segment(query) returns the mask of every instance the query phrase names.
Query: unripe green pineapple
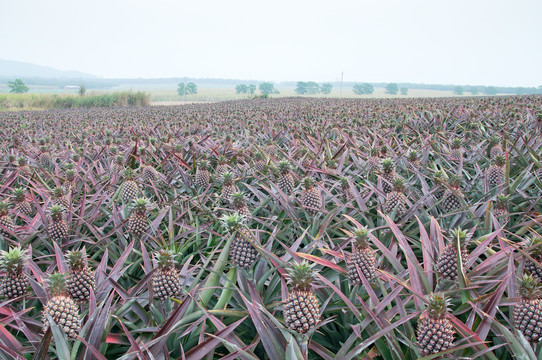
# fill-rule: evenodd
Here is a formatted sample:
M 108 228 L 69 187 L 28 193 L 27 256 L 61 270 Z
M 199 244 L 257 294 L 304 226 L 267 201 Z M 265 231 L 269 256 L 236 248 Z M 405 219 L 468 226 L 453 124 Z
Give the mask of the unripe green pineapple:
M 499 155 L 495 157 L 495 163 L 487 169 L 486 177 L 487 175 L 488 182 L 491 187 L 495 187 L 502 183 L 504 178 L 504 167 L 506 160 L 505 156 Z
M 175 267 L 175 259 L 176 253 L 171 250 L 163 249 L 156 252 L 154 255 L 155 262 L 157 266 L 157 271 L 153 274 L 152 283 L 154 296 L 160 300 L 178 296 L 181 292 L 182 286 L 181 278 L 179 272 Z
M 293 176 L 291 173 L 291 165 L 289 161 L 285 160 L 279 162 L 277 167 L 279 172 L 278 181 L 277 185 L 281 191 L 288 195 L 292 193 L 294 189 L 294 185 L 295 185 Z
M 521 298 L 514 308 L 514 312 L 513 316 L 515 328 L 523 334 L 528 341 L 533 342 L 538 342 L 541 340 L 542 330 L 542 301 L 540 297 L 540 284 L 539 280 L 529 274 L 524 274 L 522 278 L 519 281 L 519 291 Z
M 288 297 L 284 305 L 284 320 L 287 327 L 301 334 L 305 334 L 311 329 L 315 327 L 320 321 L 320 309 L 319 302 L 312 290 L 312 284 L 315 274 L 311 266 L 305 261 L 292 264 L 288 272 L 288 278 L 290 286 Z
M 225 172 L 222 176 L 222 187 L 221 196 L 223 200 L 227 201 L 231 201 L 231 197 L 233 193 L 237 192 L 237 188 L 235 187 L 234 182 L 233 173 L 229 172 Z
M 0 280 L 0 294 L 1 294 L 8 299 L 14 299 L 25 295 L 29 286 L 29 282 L 25 273 L 24 270 L 27 260 L 30 258 L 26 250 L 22 250 L 20 246 L 9 249 L 9 251 L 0 251 L 0 270 L 2 271 L 3 275 Z
M 417 333 L 417 340 L 420 351 L 423 356 L 434 354 L 451 349 L 454 345 L 453 342 L 455 332 L 451 322 L 447 316 L 449 303 L 447 298 L 442 293 L 432 293 L 428 298 L 428 307 L 421 316 L 418 322 Z
M 196 172 L 195 181 L 195 183 L 196 187 L 201 188 L 207 188 L 209 185 L 210 181 L 209 166 L 209 162 L 205 160 L 203 160 L 199 162 Z
M 80 314 L 77 305 L 73 299 L 69 297 L 66 288 L 65 277 L 63 273 L 51 274 L 48 280 L 49 290 L 49 299 L 43 310 L 43 328 L 45 332 L 49 326 L 47 315 L 66 333 L 69 338 L 75 339 L 81 328 Z
M 383 192 L 386 194 L 390 193 L 394 189 L 392 188 L 395 178 L 396 178 L 395 165 L 391 158 L 386 158 L 381 161 L 381 169 L 380 178 Z
M 121 186 L 121 191 L 120 195 L 122 200 L 126 205 L 130 203 L 141 194 L 139 187 L 137 183 L 133 177 L 134 175 L 132 170 L 129 169 L 124 172 L 125 179 Z
M 148 227 L 148 220 L 146 212 L 147 211 L 148 201 L 146 198 L 139 198 L 134 200 L 134 204 L 132 212 L 128 220 L 127 227 L 130 234 L 137 237 L 145 233 Z
M 468 256 L 467 247 L 467 233 L 459 227 L 452 231 L 452 238 L 450 241 L 442 251 L 437 260 L 437 271 L 445 278 L 453 281 L 457 280 L 458 274 L 457 261 L 458 253 L 456 245 L 457 239 L 459 239 L 461 255 L 462 265 L 466 261 Z
M 234 265 L 242 269 L 250 266 L 254 263 L 258 256 L 258 252 L 254 247 L 249 240 L 254 242 L 255 240 L 250 230 L 245 227 L 245 218 L 237 213 L 234 214 L 224 215 L 221 218 L 222 225 L 229 234 L 235 234 L 230 247 L 229 254 L 230 259 Z
M 50 238 L 55 241 L 60 241 L 65 240 L 68 236 L 68 231 L 69 231 L 67 222 L 63 218 L 63 208 L 58 205 L 52 205 L 49 209 L 51 216 L 51 220 L 48 227 L 48 230 Z
M 368 280 L 370 280 L 374 277 L 376 268 L 375 269 L 376 259 L 375 251 L 370 247 L 369 240 L 369 232 L 366 226 L 355 230 L 355 237 L 352 241 L 352 254 L 347 260 L 347 264 L 348 276 L 351 284 L 362 284 L 360 273 Z
M 246 203 L 244 193 L 242 192 L 237 192 L 233 194 L 232 193 L 231 199 L 232 197 L 232 207 L 234 211 L 235 211 L 245 218 L 247 221 L 251 219 L 252 216 L 250 211 Z
M 87 302 L 90 298 L 90 293 L 94 291 L 96 282 L 94 270 L 89 268 L 85 248 L 81 250 L 70 251 L 66 254 L 66 258 L 68 265 L 68 271 L 66 275 L 66 288 L 71 298 L 79 302 Z
M 309 214 L 314 216 L 321 210 L 322 206 L 322 202 L 320 192 L 318 188 L 314 179 L 310 177 L 307 177 L 302 180 L 303 187 L 300 200 L 302 205 Z
M 10 217 L 9 212 L 9 203 L 7 202 L 2 201 L 1 203 L 0 201 L 0 234 L 7 235 L 9 235 L 9 231 L 13 232 L 15 229 L 15 225 L 13 219 Z
M 525 267 L 526 270 L 537 278 L 542 283 L 542 238 L 538 236 L 535 236 L 528 240 L 527 247 L 529 249 L 525 250 L 529 253 L 530 257 L 534 259 L 536 263 L 529 259 L 526 260 Z
M 32 214 L 32 207 L 28 201 L 26 199 L 26 194 L 25 189 L 21 188 L 16 188 L 13 192 L 13 202 L 15 205 L 15 210 L 27 216 Z
M 404 193 L 404 180 L 400 178 L 395 178 L 393 184 L 393 191 L 387 194 L 386 201 L 384 205 L 384 211 L 391 214 L 395 209 L 397 217 L 401 215 L 406 211 L 406 197 Z

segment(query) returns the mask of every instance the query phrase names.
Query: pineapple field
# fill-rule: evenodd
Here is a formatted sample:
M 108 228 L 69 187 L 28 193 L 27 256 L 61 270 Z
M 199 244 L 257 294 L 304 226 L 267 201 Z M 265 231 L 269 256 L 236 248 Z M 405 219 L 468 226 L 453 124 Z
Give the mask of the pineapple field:
M 292 98 L 243 100 L 178 106 L 131 107 L 1 112 L 0 203 L 0 359 L 142 359 L 151 360 L 248 359 L 399 359 L 542 359 L 542 135 L 542 96 L 529 96 L 392 99 L 346 99 Z

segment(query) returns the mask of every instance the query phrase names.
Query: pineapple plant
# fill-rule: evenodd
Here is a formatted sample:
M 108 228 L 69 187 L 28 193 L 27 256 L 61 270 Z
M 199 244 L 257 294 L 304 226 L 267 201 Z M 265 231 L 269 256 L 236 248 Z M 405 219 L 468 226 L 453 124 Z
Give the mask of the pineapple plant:
M 201 160 L 198 164 L 198 166 L 196 170 L 195 180 L 195 184 L 197 188 L 207 188 L 209 185 L 210 181 L 209 166 L 209 162 L 205 160 Z
M 70 339 L 75 339 L 81 328 L 80 316 L 77 304 L 73 299 L 69 297 L 66 287 L 66 282 L 65 275 L 60 273 L 56 273 L 49 276 L 48 281 L 48 291 L 50 299 L 47 302 L 43 311 L 43 330 L 46 331 L 49 326 L 49 322 L 48 317 L 62 329 Z
M 283 313 L 285 322 L 288 328 L 301 334 L 305 334 L 311 329 L 315 327 L 320 321 L 320 307 L 319 302 L 312 290 L 312 284 L 314 279 L 315 273 L 311 266 L 305 261 L 292 264 L 288 272 L 288 282 L 290 286 L 287 299 L 284 305 L 284 309 Z
M 493 215 L 498 219 L 502 226 L 506 225 L 508 223 L 509 217 L 508 205 L 510 196 L 509 195 L 499 194 L 495 203 L 493 210 Z
M 111 164 L 111 169 L 112 173 L 117 174 L 118 174 L 122 171 L 124 159 L 122 155 L 117 155 L 114 160 L 112 166 Z
M 360 272 L 368 280 L 374 279 L 376 259 L 375 251 L 370 247 L 369 238 L 369 232 L 367 227 L 362 227 L 355 230 L 354 235 L 355 236 L 352 242 L 352 254 L 347 260 L 348 278 L 353 285 L 362 283 Z
M 244 193 L 242 192 L 237 192 L 233 194 L 232 193 L 231 199 L 232 197 L 232 206 L 233 210 L 237 212 L 242 216 L 244 216 L 249 221 L 251 217 L 251 213 L 246 203 Z
M 53 190 L 52 197 L 52 201 L 53 205 L 57 205 L 62 207 L 64 210 L 68 210 L 70 207 L 70 201 L 67 195 L 61 187 L 55 187 Z
M 437 260 L 437 271 L 445 278 L 453 281 L 457 280 L 458 274 L 457 260 L 458 256 L 457 241 L 458 239 L 460 246 L 459 252 L 460 250 L 462 265 L 466 261 L 468 256 L 467 247 L 467 233 L 459 227 L 452 231 L 452 238 L 442 251 Z
M 249 240 L 255 241 L 249 229 L 245 227 L 245 218 L 237 213 L 227 215 L 227 213 L 221 217 L 221 224 L 226 231 L 234 236 L 229 251 L 229 255 L 230 259 L 234 265 L 242 269 L 251 266 L 256 260 L 258 256 L 258 252 L 254 247 Z
M 494 164 L 489 167 L 486 172 L 486 177 L 487 175 L 488 182 L 491 187 L 495 187 L 499 185 L 503 182 L 504 176 L 504 167 L 506 160 L 505 156 L 499 155 L 495 157 Z
M 1 202 L 0 203 L 0 234 L 7 235 L 9 235 L 9 231 L 13 232 L 15 229 L 15 224 L 13 220 L 9 214 L 9 203 L 4 201 L 3 201 Z
M 41 146 L 40 149 L 39 161 L 40 165 L 44 168 L 49 168 L 51 165 L 51 156 L 49 152 L 47 151 L 47 147 L 43 146 Z
M 18 157 L 17 160 L 17 165 L 18 173 L 26 177 L 30 176 L 31 172 L 30 168 L 25 157 Z
M 27 276 L 24 271 L 26 261 L 30 258 L 26 250 L 22 250 L 20 246 L 9 249 L 9 251 L 0 251 L 0 270 L 2 271 L 3 275 L 0 281 L 0 292 L 6 299 L 14 299 L 25 295 L 29 286 L 29 282 Z
M 449 213 L 453 211 L 462 207 L 461 199 L 460 199 L 463 195 L 460 188 L 461 184 L 461 177 L 457 175 L 451 175 L 448 183 L 448 187 L 442 196 L 442 206 L 445 212 Z
M 145 165 L 142 170 L 141 177 L 142 182 L 145 184 L 151 184 L 155 182 L 158 178 L 158 174 L 155 168 L 151 165 Z
M 527 259 L 525 265 L 525 269 L 530 273 L 536 277 L 542 283 L 542 238 L 538 236 L 532 236 L 527 243 L 528 250 L 526 250 L 534 261 L 530 259 Z
M 13 192 L 13 201 L 15 208 L 16 211 L 28 216 L 32 214 L 32 207 L 30 203 L 26 200 L 26 196 L 25 189 L 21 188 L 16 188 Z
M 233 173 L 229 172 L 227 172 L 222 175 L 222 183 L 221 198 L 225 201 L 230 202 L 232 196 L 236 191 L 237 193 L 237 189 L 234 183 Z
M 70 251 L 66 254 L 66 258 L 68 266 L 68 271 L 65 278 L 67 292 L 73 300 L 80 302 L 88 302 L 90 298 L 90 293 L 94 291 L 96 283 L 94 270 L 89 267 L 85 249 L 84 247 L 82 250 L 78 250 Z
M 148 220 L 146 212 L 147 212 L 147 207 L 149 203 L 146 198 L 136 198 L 133 203 L 133 209 L 128 220 L 127 227 L 128 231 L 131 235 L 136 237 L 140 236 L 145 233 L 148 227 Z
M 433 293 L 429 295 L 427 308 L 422 314 L 417 325 L 417 341 L 420 349 L 420 353 L 425 356 L 448 350 L 454 347 L 453 341 L 455 332 L 451 322 L 447 317 L 449 304 L 448 299 L 441 293 Z
M 445 183 L 446 183 L 444 171 L 438 171 L 433 174 L 433 187 L 432 192 L 437 200 L 440 200 L 443 196 L 446 190 Z
M 539 279 L 530 274 L 525 274 L 518 280 L 519 292 L 521 298 L 514 307 L 513 316 L 514 325 L 517 330 L 522 333 L 527 340 L 531 342 L 538 342 L 541 340 L 542 330 L 542 299 L 540 298 L 541 292 Z
M 54 241 L 61 242 L 59 241 L 65 240 L 68 236 L 68 232 L 69 230 L 67 222 L 63 218 L 63 208 L 58 205 L 54 205 L 49 208 L 51 219 L 48 227 L 48 231 L 50 238 Z
M 489 145 L 490 158 L 495 160 L 497 156 L 503 156 L 504 152 L 502 147 L 500 143 L 501 141 L 499 137 L 497 136 L 493 136 L 490 138 Z
M 153 295 L 160 300 L 164 300 L 168 298 L 175 297 L 180 294 L 182 287 L 181 279 L 179 271 L 175 267 L 175 259 L 176 254 L 173 250 L 162 249 L 154 253 L 154 258 L 157 269 L 152 278 Z
M 294 189 L 294 178 L 291 172 L 291 165 L 289 161 L 283 160 L 278 163 L 277 168 L 279 172 L 278 180 L 277 184 L 280 190 L 284 192 L 287 195 L 291 194 Z
M 259 173 L 263 171 L 264 171 L 266 165 L 264 157 L 260 152 L 257 152 L 254 156 L 254 172 Z
M 75 171 L 72 169 L 68 169 L 65 173 L 66 178 L 63 184 L 64 191 L 68 194 L 73 194 L 75 191 L 75 184 L 76 186 L 75 179 Z
M 386 194 L 390 193 L 394 189 L 392 188 L 395 178 L 396 178 L 395 165 L 391 158 L 386 158 L 380 161 L 381 169 L 380 178 L 383 192 Z
M 122 200 L 125 204 L 129 204 L 133 200 L 139 195 L 140 195 L 140 191 L 139 187 L 137 183 L 134 179 L 134 175 L 132 170 L 127 169 L 124 174 L 125 179 L 121 186 L 121 190 L 120 195 Z
M 452 140 L 451 145 L 450 155 L 452 159 L 458 161 L 462 159 L 463 157 L 462 140 L 458 138 Z
M 229 166 L 227 163 L 227 158 L 224 156 L 220 156 L 218 160 L 217 166 L 216 169 L 216 175 L 217 173 L 218 177 L 221 177 L 226 173 L 231 171 Z
M 315 179 L 311 177 L 307 177 L 302 180 L 303 187 L 304 187 L 301 193 L 300 201 L 302 205 L 309 214 L 314 216 L 321 210 L 322 206 L 322 202 L 320 192 L 316 185 Z
M 387 213 L 391 213 L 396 209 L 396 215 L 399 216 L 403 214 L 406 210 L 406 197 L 404 193 L 405 184 L 404 180 L 400 178 L 395 178 L 393 184 L 393 191 L 387 194 L 386 201 L 384 205 L 384 211 Z
M 420 167 L 419 156 L 418 151 L 413 149 L 409 150 L 406 157 L 409 164 L 412 168 L 417 169 Z

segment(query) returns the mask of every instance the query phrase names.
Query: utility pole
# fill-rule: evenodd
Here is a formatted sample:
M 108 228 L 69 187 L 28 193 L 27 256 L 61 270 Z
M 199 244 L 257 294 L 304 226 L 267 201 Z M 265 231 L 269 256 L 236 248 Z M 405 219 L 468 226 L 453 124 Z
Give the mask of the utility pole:
M 344 72 L 341 72 L 341 76 L 340 89 L 340 98 L 342 98 L 342 94 L 343 82 L 343 78 Z

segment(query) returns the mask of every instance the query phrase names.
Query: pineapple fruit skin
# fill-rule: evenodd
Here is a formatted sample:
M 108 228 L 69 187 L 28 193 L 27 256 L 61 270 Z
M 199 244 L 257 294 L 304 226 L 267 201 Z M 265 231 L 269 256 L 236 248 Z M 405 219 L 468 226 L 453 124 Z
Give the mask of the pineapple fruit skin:
M 302 291 L 294 290 L 289 293 L 288 298 L 284 307 L 284 317 L 287 327 L 301 334 L 305 334 L 320 321 L 320 309 L 318 300 L 312 291 Z
M 420 346 L 420 351 L 422 355 L 428 355 L 451 349 L 453 347 L 454 333 L 453 327 L 449 319 L 445 317 L 435 319 L 426 313 L 420 318 L 418 323 L 417 334 L 418 345 Z
M 376 262 L 376 258 L 375 254 L 373 250 L 369 248 L 362 249 L 355 247 L 354 248 L 353 252 L 347 263 L 348 276 L 351 284 L 362 284 L 361 278 L 358 272 L 358 267 L 359 270 L 365 277 L 369 281 L 373 279 L 375 274 L 376 268 L 375 266 Z
M 44 331 L 46 331 L 48 327 L 47 315 L 49 315 L 52 319 L 67 335 L 70 339 L 75 339 L 81 328 L 81 322 L 79 318 L 79 311 L 77 305 L 74 300 L 66 296 L 60 295 L 53 297 L 49 300 L 44 308 Z
M 522 298 L 515 306 L 513 315 L 514 319 L 514 324 L 517 329 L 522 332 L 526 339 L 531 342 L 537 342 L 541 340 L 542 332 L 542 299 L 537 298 L 533 299 L 526 299 Z
M 171 269 L 165 268 L 167 269 L 160 269 L 153 275 L 152 282 L 153 292 L 154 296 L 160 300 L 163 300 L 171 297 L 175 297 L 179 295 L 181 291 L 182 287 L 179 271 L 173 268 Z
M 3 277 L 0 283 L 0 292 L 5 298 L 10 299 L 14 299 L 23 296 L 27 293 L 27 290 L 30 285 L 26 274 L 22 273 L 13 277 L 8 275 Z

